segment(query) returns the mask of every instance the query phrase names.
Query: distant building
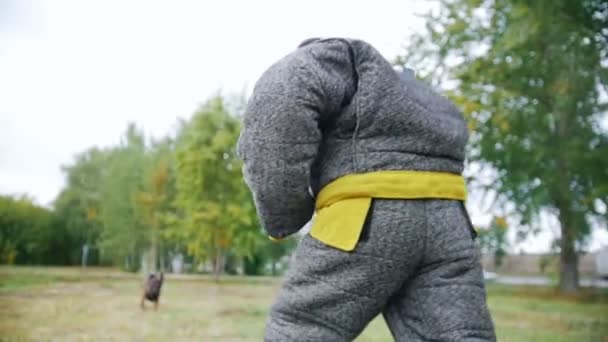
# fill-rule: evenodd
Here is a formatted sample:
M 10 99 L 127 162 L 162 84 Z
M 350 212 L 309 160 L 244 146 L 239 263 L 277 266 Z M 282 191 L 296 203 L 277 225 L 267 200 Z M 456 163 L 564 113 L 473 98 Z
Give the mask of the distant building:
M 596 274 L 602 277 L 608 277 L 608 246 L 605 246 L 605 247 L 599 250 L 596 254 L 595 262 L 596 264 Z
M 547 275 L 558 272 L 559 268 L 559 255 L 551 254 L 510 254 L 503 257 L 502 264 L 496 268 L 494 260 L 493 254 L 482 255 L 482 262 L 484 270 L 501 274 L 524 275 Z M 594 253 L 583 254 L 579 259 L 579 271 L 582 276 L 592 277 L 603 276 L 601 272 L 608 277 L 608 247 L 602 250 Z

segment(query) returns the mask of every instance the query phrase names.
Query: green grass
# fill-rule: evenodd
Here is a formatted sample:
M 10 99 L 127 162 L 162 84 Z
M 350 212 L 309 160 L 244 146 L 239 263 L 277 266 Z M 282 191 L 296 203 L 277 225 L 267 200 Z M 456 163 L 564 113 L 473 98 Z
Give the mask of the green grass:
M 20 267 L 0 267 L 0 341 L 163 341 L 167 340 L 190 341 L 260 341 L 268 309 L 280 285 L 279 279 L 264 277 L 255 278 L 237 277 L 226 278 L 218 284 L 208 277 L 195 276 L 175 277 L 169 276 L 164 288 L 159 312 L 139 310 L 140 278 L 134 275 L 106 269 L 52 268 Z M 490 285 L 488 289 L 488 301 L 496 326 L 499 341 L 608 341 L 608 292 L 588 290 L 576 296 L 562 296 L 551 288 L 513 287 Z M 381 317 L 371 323 L 357 341 L 393 341 Z

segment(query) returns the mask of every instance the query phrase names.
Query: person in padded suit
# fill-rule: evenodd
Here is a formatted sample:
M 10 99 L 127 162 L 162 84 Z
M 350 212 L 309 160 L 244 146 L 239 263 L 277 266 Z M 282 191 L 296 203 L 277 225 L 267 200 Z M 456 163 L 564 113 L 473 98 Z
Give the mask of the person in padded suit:
M 382 313 L 396 341 L 495 341 L 494 326 L 487 307 L 479 250 L 475 242 L 475 233 L 463 203 L 467 192 L 462 174 L 468 131 L 462 115 L 453 104 L 408 73 L 399 72 L 370 45 L 360 39 L 310 39 L 271 66 L 257 82 L 245 112 L 244 123 L 237 149 L 244 164 L 244 177 L 252 192 L 261 224 L 272 239 L 279 240 L 297 232 L 313 217 L 311 230 L 299 243 L 291 266 L 269 316 L 265 331 L 265 341 L 350 341 L 357 337 L 374 317 Z

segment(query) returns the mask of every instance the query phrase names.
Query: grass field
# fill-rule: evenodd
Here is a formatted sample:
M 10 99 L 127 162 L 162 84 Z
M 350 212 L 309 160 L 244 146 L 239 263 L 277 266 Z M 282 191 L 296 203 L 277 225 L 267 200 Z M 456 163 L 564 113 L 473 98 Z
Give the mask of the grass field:
M 48 268 L 0 267 L 0 341 L 236 341 L 260 341 L 268 309 L 280 284 L 277 278 L 225 278 L 218 284 L 208 278 L 198 276 L 168 277 L 164 288 L 159 311 L 141 311 L 139 305 L 140 278 L 131 274 L 106 269 Z M 490 285 L 488 289 L 489 304 L 495 321 L 499 341 L 608 341 L 608 291 L 588 290 L 581 295 L 569 297 L 559 296 L 553 289 L 543 288 L 509 287 Z M 380 316 L 371 323 L 357 341 L 393 341 Z

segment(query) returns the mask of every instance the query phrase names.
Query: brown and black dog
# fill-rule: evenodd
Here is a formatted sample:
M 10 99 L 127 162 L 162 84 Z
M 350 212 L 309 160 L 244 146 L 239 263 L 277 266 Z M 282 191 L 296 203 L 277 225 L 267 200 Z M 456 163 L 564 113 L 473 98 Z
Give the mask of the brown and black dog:
M 140 305 L 142 309 L 145 309 L 145 299 L 154 303 L 154 309 L 157 310 L 158 308 L 159 299 L 162 285 L 163 283 L 164 275 L 162 271 L 159 276 L 151 273 L 148 277 L 144 286 Z

